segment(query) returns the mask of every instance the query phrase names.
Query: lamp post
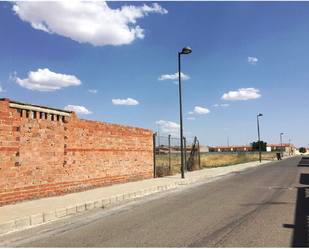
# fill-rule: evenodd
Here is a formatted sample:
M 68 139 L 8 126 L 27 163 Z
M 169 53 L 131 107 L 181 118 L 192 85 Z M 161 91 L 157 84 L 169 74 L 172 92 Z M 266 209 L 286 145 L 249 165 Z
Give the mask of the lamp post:
M 283 133 L 280 133 L 281 149 L 281 157 L 283 158 L 282 144 L 282 137 Z
M 183 129 L 182 112 L 182 105 L 181 88 L 181 70 L 180 55 L 183 54 L 188 54 L 192 52 L 191 48 L 186 46 L 182 50 L 182 52 L 178 52 L 178 56 L 179 74 L 179 93 L 180 111 L 180 132 L 181 150 L 181 177 L 184 178 L 184 169 L 183 152 Z
M 258 138 L 259 152 L 259 160 L 261 163 L 261 153 L 260 138 L 259 123 L 259 117 L 262 116 L 263 116 L 263 114 L 259 114 L 258 116 L 257 114 L 257 124 L 258 134 Z
M 160 156 L 160 123 L 158 123 L 158 137 L 159 151 L 159 158 Z

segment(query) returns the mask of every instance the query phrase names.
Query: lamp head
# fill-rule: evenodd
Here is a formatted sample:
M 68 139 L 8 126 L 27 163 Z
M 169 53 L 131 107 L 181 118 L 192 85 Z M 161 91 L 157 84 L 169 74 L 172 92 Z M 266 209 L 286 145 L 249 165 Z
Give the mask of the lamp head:
M 188 54 L 192 52 L 192 51 L 190 47 L 187 46 L 183 48 L 181 54 Z
M 263 114 L 259 114 L 258 116 L 263 116 Z

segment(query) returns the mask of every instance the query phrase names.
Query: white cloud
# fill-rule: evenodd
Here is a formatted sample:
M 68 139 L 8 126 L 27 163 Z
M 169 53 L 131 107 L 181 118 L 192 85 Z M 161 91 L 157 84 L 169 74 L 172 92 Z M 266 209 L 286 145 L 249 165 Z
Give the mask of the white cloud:
M 160 75 L 162 76 L 158 78 L 159 81 L 166 80 L 170 80 L 179 79 L 179 74 L 178 72 L 176 73 L 171 75 L 165 74 L 167 75 Z M 181 71 L 181 79 L 184 80 L 189 80 L 190 78 L 189 76 L 184 74 Z M 178 83 L 177 81 L 176 83 Z
M 28 1 L 24 2 L 18 1 L 13 5 L 13 11 L 24 21 L 30 22 L 33 28 L 44 31 L 51 34 L 55 33 L 62 36 L 68 37 L 80 43 L 90 43 L 96 46 L 129 44 L 137 38 L 144 39 L 144 30 L 138 25 L 136 25 L 137 19 L 148 15 L 148 13 L 156 13 L 165 14 L 169 12 L 156 3 L 152 4 L 151 6 L 143 5 L 140 6 L 126 5 L 119 9 L 110 9 L 105 1 L 96 1 L 92 2 L 88 1 L 83 2 L 75 1 Z
M 97 90 L 87 90 L 91 93 L 97 93 L 99 91 Z
M 230 105 L 228 104 L 221 104 L 220 106 L 224 107 L 226 107 Z M 219 107 L 219 106 L 218 104 L 214 104 L 213 106 L 215 107 Z
M 15 81 L 16 79 L 17 72 L 15 70 L 12 76 L 11 72 L 10 74 L 9 72 L 9 81 Z
M 247 61 L 253 65 L 257 65 L 256 64 L 258 60 L 257 58 L 252 57 L 248 57 Z
M 188 112 L 188 114 L 206 114 L 210 112 L 207 108 L 204 108 L 197 106 L 193 109 L 195 110 L 193 111 Z
M 193 117 L 189 117 L 186 119 L 191 120 L 195 120 L 195 118 Z
M 161 120 L 160 121 L 156 121 L 156 124 L 160 124 L 161 131 L 175 137 L 180 137 L 180 125 L 174 122 L 169 121 L 165 121 Z
M 116 105 L 138 105 L 139 103 L 138 101 L 131 98 L 126 98 L 128 99 L 112 99 L 113 104 Z
M 74 111 L 75 111 L 76 114 L 92 114 L 92 112 L 88 110 L 84 107 L 83 106 L 67 105 L 68 106 L 64 107 L 65 110 Z
M 31 90 L 44 91 L 53 91 L 58 90 L 63 87 L 73 86 L 77 86 L 81 84 L 81 81 L 74 76 L 51 72 L 49 69 L 45 68 L 46 69 L 40 69 L 39 68 L 37 72 L 32 72 L 31 70 L 28 74 L 28 78 L 24 79 L 19 79 L 21 78 L 16 77 L 16 73 L 15 71 L 14 76 L 10 75 L 10 80 L 13 80 L 21 86 Z
M 257 93 L 260 91 L 254 88 L 242 88 L 235 91 L 231 91 L 228 93 L 222 94 L 224 95 L 220 98 L 223 100 L 227 100 L 225 101 L 232 100 L 244 100 L 253 99 L 261 97 L 261 95 Z

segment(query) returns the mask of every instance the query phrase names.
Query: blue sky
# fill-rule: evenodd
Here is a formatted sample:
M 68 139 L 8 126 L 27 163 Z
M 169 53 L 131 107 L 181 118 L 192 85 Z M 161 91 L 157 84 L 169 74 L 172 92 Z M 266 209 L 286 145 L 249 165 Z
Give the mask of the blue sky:
M 261 139 L 269 144 L 280 143 L 280 132 L 284 143 L 293 143 L 297 147 L 309 147 L 308 106 L 309 59 L 309 2 L 220 2 L 214 1 L 148 2 L 81 2 L 73 1 L 51 2 L 0 2 L 0 97 L 28 103 L 76 111 L 78 118 L 119 124 L 150 129 L 165 136 L 179 137 L 179 125 L 178 54 L 186 45 L 192 49 L 192 53 L 181 57 L 183 116 L 184 136 L 191 142 L 196 135 L 202 145 L 217 146 L 228 145 L 245 145 L 257 140 L 257 115 L 261 113 L 260 122 Z

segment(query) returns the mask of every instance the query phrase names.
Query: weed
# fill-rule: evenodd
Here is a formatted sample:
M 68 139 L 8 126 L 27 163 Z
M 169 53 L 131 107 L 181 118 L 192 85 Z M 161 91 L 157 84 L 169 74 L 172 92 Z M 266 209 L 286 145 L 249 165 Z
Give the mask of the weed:
M 259 161 L 259 155 L 257 154 L 249 154 L 244 152 L 240 152 L 237 154 L 213 154 L 201 155 L 201 166 L 205 168 L 218 167 L 226 166 L 244 163 L 255 161 Z M 276 154 L 265 154 L 261 156 L 262 160 L 272 159 L 276 158 Z

